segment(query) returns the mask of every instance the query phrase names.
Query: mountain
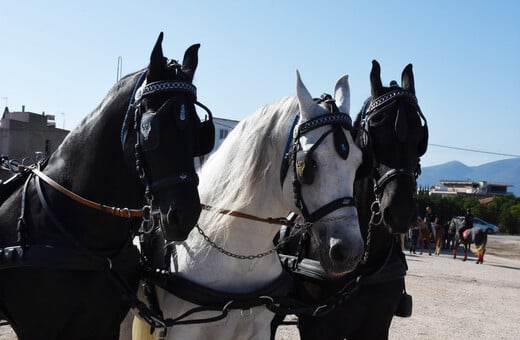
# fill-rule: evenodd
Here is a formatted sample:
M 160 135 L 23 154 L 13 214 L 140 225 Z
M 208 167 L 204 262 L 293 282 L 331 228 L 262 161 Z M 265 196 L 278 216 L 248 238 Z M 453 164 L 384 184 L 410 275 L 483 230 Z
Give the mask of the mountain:
M 514 158 L 512 159 L 501 160 L 476 166 L 468 166 L 458 161 L 452 161 L 438 165 L 426 167 L 422 167 L 422 172 L 418 179 L 418 185 L 421 187 L 430 187 L 439 184 L 439 180 L 457 180 L 486 181 L 490 183 L 510 184 L 514 186 L 508 188 L 508 192 L 512 193 L 516 196 L 520 196 L 520 158 Z

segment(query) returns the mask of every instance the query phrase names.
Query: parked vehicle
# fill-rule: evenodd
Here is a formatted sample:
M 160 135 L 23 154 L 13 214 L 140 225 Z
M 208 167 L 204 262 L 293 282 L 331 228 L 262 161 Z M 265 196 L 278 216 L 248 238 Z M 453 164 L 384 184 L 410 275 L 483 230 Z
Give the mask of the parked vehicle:
M 495 225 L 483 220 L 483 219 L 474 216 L 474 220 L 473 224 L 475 228 L 476 227 L 482 228 L 486 230 L 488 234 L 496 234 L 499 230 L 499 228 Z M 461 221 L 465 220 L 464 219 L 464 216 L 458 216 L 457 218 Z

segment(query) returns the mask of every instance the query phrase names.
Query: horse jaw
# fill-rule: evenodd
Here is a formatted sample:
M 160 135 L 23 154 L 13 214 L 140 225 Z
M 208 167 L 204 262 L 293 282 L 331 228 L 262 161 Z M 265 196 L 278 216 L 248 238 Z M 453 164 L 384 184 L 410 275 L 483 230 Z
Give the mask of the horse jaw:
M 383 218 L 383 222 L 388 231 L 395 234 L 400 233 L 406 233 L 409 227 L 412 223 L 414 221 L 416 208 L 415 193 L 415 185 L 410 178 L 400 177 L 402 178 L 397 177 L 386 185 L 380 201 L 380 207 Z M 406 190 L 401 189 L 406 187 Z

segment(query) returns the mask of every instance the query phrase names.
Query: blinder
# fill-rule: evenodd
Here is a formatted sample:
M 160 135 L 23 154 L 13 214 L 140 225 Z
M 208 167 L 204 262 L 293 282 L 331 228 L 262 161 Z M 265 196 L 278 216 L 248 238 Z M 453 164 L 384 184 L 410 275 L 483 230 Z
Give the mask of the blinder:
M 300 115 L 296 115 L 290 129 L 290 132 L 284 150 L 280 172 L 280 182 L 282 186 L 287 175 L 291 161 L 294 165 L 294 169 L 293 191 L 295 199 L 295 204 L 300 210 L 305 220 L 310 223 L 316 222 L 326 215 L 333 211 L 344 207 L 355 206 L 355 200 L 351 197 L 343 197 L 332 201 L 311 213 L 308 210 L 302 196 L 301 185 L 309 185 L 313 184 L 318 165 L 316 161 L 313 157 L 313 153 L 317 147 L 321 144 L 330 133 L 333 133 L 335 149 L 338 155 L 344 159 L 348 158 L 349 149 L 348 140 L 344 133 L 343 128 L 352 131 L 352 121 L 349 115 L 344 113 L 339 112 L 330 95 L 325 95 L 316 101 L 321 104 L 324 103 L 328 109 L 329 113 L 317 117 L 298 124 Z M 318 140 L 307 150 L 303 150 L 299 139 L 307 132 L 326 125 L 330 125 L 331 129 L 322 134 Z
M 136 112 L 134 123 L 139 123 L 138 128 L 139 141 L 142 151 L 152 151 L 158 148 L 160 144 L 160 135 L 159 112 L 171 110 L 173 105 L 178 106 L 173 110 L 180 113 L 176 119 L 177 124 L 181 130 L 190 118 L 195 122 L 195 127 L 194 131 L 195 137 L 193 152 L 194 157 L 201 156 L 210 153 L 213 149 L 215 142 L 215 128 L 211 111 L 204 105 L 197 101 L 197 88 L 193 85 L 185 82 L 177 81 L 161 81 L 143 85 L 146 75 L 146 71 L 141 76 L 132 95 L 129 107 L 121 129 L 121 142 L 124 147 L 130 122 L 129 117 L 131 108 L 135 108 Z M 187 100 L 179 100 L 179 96 L 174 96 L 166 101 L 156 112 L 141 112 L 141 100 L 148 95 L 164 92 L 176 92 L 184 94 Z M 196 112 L 195 105 L 200 107 L 207 112 L 207 119 L 202 122 Z
M 369 97 L 364 104 L 361 111 L 361 121 L 358 133 L 359 135 L 358 139 L 360 148 L 362 149 L 363 153 L 371 148 L 370 143 L 371 139 L 370 132 L 371 121 L 376 117 L 378 117 L 382 109 L 387 107 L 399 98 L 403 98 L 409 101 L 417 111 L 417 113 L 424 123 L 421 127 L 422 138 L 419 143 L 417 151 L 418 157 L 424 155 L 427 149 L 428 141 L 428 129 L 427 122 L 418 104 L 415 96 L 413 93 L 400 89 L 396 89 L 386 93 L 375 99 Z
M 329 130 L 320 136 L 320 137 L 312 146 L 309 150 L 305 151 L 300 149 L 296 154 L 295 166 L 296 170 L 297 179 L 300 183 L 308 185 L 312 184 L 314 180 L 315 172 L 317 168 L 317 162 L 313 159 L 312 155 L 314 151 L 333 130 Z
M 194 156 L 202 156 L 209 153 L 213 150 L 215 142 L 215 130 L 212 113 L 206 106 L 195 100 L 194 104 L 200 107 L 207 112 L 207 116 L 206 120 L 201 122 L 197 114 L 194 114 L 195 119 L 198 121 L 198 126 L 197 141 L 194 150 Z
M 150 111 L 142 114 L 140 125 L 140 142 L 142 151 L 152 151 L 158 148 L 160 144 L 160 125 L 158 121 L 158 117 L 162 112 L 170 109 L 175 103 L 175 98 L 170 98 L 156 111 L 158 112 Z
M 158 148 L 160 142 L 160 138 L 159 125 L 157 121 L 156 114 L 155 112 L 151 112 L 143 115 L 141 119 L 140 128 L 140 142 L 142 151 L 150 151 L 154 150 Z
M 425 124 L 420 127 L 421 138 L 417 146 L 417 159 L 426 152 L 428 141 L 428 129 L 427 122 L 417 102 L 415 95 L 408 91 L 395 87 L 390 92 L 386 93 L 375 99 L 369 97 L 365 102 L 360 113 L 360 125 L 357 132 L 356 142 L 360 147 L 363 153 L 363 161 L 356 174 L 356 178 L 363 178 L 369 176 L 373 170 L 374 166 L 373 152 L 371 142 L 371 129 L 385 123 L 386 117 L 385 110 L 392 106 L 397 104 L 397 99 L 402 98 L 408 101 L 415 109 L 421 120 Z M 416 169 L 392 169 L 374 179 L 374 192 L 379 195 L 387 183 L 395 177 L 404 175 L 413 177 L 415 181 L 420 169 L 419 161 Z M 405 134 L 409 129 L 401 114 L 401 107 L 398 105 L 396 121 L 394 123 L 394 128 L 397 134 L 404 131 Z M 405 139 L 398 136 L 402 142 Z
M 296 157 L 296 168 L 297 178 L 301 183 L 309 185 L 313 183 L 314 179 L 314 175 L 317 167 L 317 163 L 312 157 L 312 152 L 302 151 L 298 151 Z

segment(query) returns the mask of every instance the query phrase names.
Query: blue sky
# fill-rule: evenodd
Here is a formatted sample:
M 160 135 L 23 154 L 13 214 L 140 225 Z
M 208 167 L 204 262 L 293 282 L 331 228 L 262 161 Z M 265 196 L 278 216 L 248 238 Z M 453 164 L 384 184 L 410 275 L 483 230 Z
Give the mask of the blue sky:
M 71 129 L 101 101 L 116 80 L 118 56 L 122 58 L 123 75 L 147 66 L 152 47 L 160 31 L 165 33 L 163 48 L 165 55 L 174 59 L 181 59 L 186 48 L 200 42 L 199 63 L 195 79 L 200 101 L 209 106 L 217 117 L 240 120 L 255 111 L 259 107 L 295 92 L 296 70 L 300 71 L 304 82 L 314 96 L 332 91 L 336 80 L 345 74 L 349 75 L 351 91 L 351 115 L 355 116 L 365 99 L 370 95 L 369 76 L 372 58 L 381 63 L 383 83 L 400 78 L 402 70 L 408 63 L 413 63 L 417 98 L 429 123 L 431 145 L 422 160 L 423 167 L 458 159 L 468 165 L 476 165 L 509 157 L 447 149 L 435 145 L 442 145 L 514 155 L 520 155 L 520 115 L 517 100 L 520 96 L 520 25 L 520 2 L 515 0 L 365 1 L 338 0 L 302 1 L 267 0 L 263 1 L 98 1 L 8 1 L 0 5 L 0 108 L 7 103 L 11 111 L 21 110 L 23 104 L 28 111 L 56 114 L 57 126 Z

